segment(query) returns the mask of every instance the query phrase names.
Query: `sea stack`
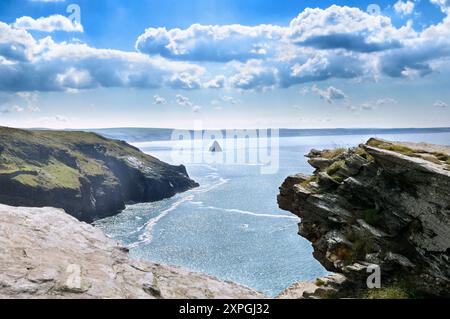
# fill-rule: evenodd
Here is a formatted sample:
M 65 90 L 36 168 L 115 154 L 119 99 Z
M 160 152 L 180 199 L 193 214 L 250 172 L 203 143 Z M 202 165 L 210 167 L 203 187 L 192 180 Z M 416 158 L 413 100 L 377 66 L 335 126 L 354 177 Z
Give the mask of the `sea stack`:
M 215 152 L 213 153 L 221 152 L 223 151 L 220 145 L 217 141 L 214 141 L 213 145 L 210 148 L 210 152 Z

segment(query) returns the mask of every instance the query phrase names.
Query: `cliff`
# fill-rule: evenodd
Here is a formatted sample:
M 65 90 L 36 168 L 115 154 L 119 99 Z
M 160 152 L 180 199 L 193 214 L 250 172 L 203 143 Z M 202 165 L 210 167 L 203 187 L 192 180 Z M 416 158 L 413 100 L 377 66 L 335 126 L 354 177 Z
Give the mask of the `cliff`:
M 22 130 L 0 127 L 0 203 L 15 206 L 39 207 L 50 206 L 64 209 L 79 220 L 91 222 L 99 218 L 113 215 L 124 209 L 126 203 L 148 202 L 157 201 L 198 186 L 188 175 L 184 166 L 172 166 L 144 153 L 124 142 L 105 138 L 93 133 L 60 131 L 36 131 Z
M 0 299 L 7 298 L 74 298 L 78 299 L 95 298 L 141 298 L 145 299 L 166 298 L 244 298 L 261 298 L 265 296 L 245 287 L 229 282 L 223 282 L 209 276 L 169 266 L 133 260 L 129 257 L 126 248 L 121 247 L 113 240 L 108 238 L 99 230 L 90 225 L 78 221 L 61 210 L 53 208 L 19 208 L 0 205 Z
M 307 155 L 309 162 L 316 170 L 313 176 L 299 175 L 288 177 L 281 187 L 278 201 L 281 208 L 292 212 L 302 219 L 299 234 L 312 242 L 315 257 L 327 270 L 338 274 L 317 281 L 313 287 L 297 284 L 287 290 L 281 297 L 358 297 L 383 296 L 383 292 L 405 297 L 450 297 L 450 148 L 428 144 L 396 143 L 372 139 L 367 143 L 356 148 L 319 151 L 313 150 Z M 382 289 L 369 291 L 367 287 L 368 269 L 373 269 L 373 265 L 380 266 Z

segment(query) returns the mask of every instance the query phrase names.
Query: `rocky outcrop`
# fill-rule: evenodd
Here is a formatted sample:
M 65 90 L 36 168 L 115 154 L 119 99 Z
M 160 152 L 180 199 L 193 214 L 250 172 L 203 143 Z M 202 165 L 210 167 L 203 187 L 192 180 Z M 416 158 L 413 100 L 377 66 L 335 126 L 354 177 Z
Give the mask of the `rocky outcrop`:
M 172 166 L 144 153 L 124 142 L 105 138 L 93 133 L 61 131 L 30 131 L 0 127 L 0 203 L 15 206 L 41 207 L 50 206 L 64 209 L 79 220 L 91 222 L 97 219 L 113 215 L 124 209 L 126 203 L 148 202 L 157 201 L 198 186 L 188 175 L 184 166 Z
M 426 144 L 394 143 L 372 138 L 368 143 L 357 148 L 320 151 L 313 150 L 308 156 L 310 164 L 317 169 L 312 176 L 299 175 L 288 177 L 280 189 L 278 201 L 281 208 L 292 212 L 301 218 L 300 235 L 312 242 L 315 257 L 327 270 L 342 275 L 338 280 L 331 279 L 302 292 L 301 296 L 310 296 L 321 285 L 321 292 L 327 291 L 327 296 L 344 297 L 358 297 L 367 293 L 368 268 L 380 267 L 383 288 L 399 287 L 411 297 L 424 296 L 449 297 L 450 291 L 450 148 Z M 298 290 L 294 285 L 283 295 L 299 296 Z
M 113 240 L 108 238 L 98 229 L 78 221 L 61 210 L 52 208 L 18 208 L 0 205 L 0 299 L 7 298 L 147 298 L 263 298 L 263 295 L 245 287 L 229 282 L 223 282 L 209 276 L 169 266 L 133 260 L 129 257 L 126 248 L 121 247 Z

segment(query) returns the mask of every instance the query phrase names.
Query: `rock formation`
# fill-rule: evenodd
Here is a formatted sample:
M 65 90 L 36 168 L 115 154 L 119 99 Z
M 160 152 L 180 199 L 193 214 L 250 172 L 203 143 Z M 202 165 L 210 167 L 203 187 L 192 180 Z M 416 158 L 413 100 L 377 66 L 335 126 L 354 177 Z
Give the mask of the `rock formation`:
M 214 141 L 214 142 L 210 148 L 209 151 L 212 152 L 216 153 L 219 152 L 219 153 L 223 151 L 220 145 L 217 141 Z
M 157 201 L 198 186 L 188 175 L 184 166 L 172 166 L 144 153 L 124 142 L 105 138 L 93 133 L 61 131 L 29 131 L 0 127 L 0 203 L 15 206 L 41 207 L 48 206 L 62 208 L 80 220 L 91 222 L 99 218 L 113 215 L 124 209 L 126 203 L 131 203 Z
M 223 282 L 209 276 L 169 266 L 131 260 L 126 249 L 120 246 L 113 240 L 108 238 L 98 229 L 78 221 L 61 210 L 53 208 L 19 208 L 0 205 L 0 299 L 7 298 L 74 298 L 78 299 L 93 298 L 242 298 L 261 298 L 265 296 L 245 287 L 229 282 Z
M 280 189 L 278 201 L 281 208 L 292 212 L 301 218 L 300 235 L 312 242 L 315 257 L 327 270 L 338 274 L 318 281 L 314 288 L 299 284 L 288 289 L 281 297 L 317 296 L 322 297 L 360 297 L 370 293 L 367 288 L 368 268 L 372 270 L 375 265 L 380 267 L 382 288 L 387 289 L 401 289 L 410 297 L 431 296 L 450 297 L 450 147 L 423 144 L 395 143 L 373 139 L 367 143 L 356 148 L 319 151 L 313 150 L 307 155 L 309 162 L 316 170 L 313 176 L 299 175 L 288 177 Z

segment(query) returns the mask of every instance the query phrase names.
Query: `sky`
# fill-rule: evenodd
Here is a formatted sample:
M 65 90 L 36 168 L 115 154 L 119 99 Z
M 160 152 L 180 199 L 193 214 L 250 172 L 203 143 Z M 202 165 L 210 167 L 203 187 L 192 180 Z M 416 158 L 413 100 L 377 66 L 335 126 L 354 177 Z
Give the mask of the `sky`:
M 339 128 L 450 127 L 450 0 L 338 1 L 262 0 L 139 0 L 131 1 L 109 0 L 0 0 L 0 125 L 16 127 L 77 128 L 134 127 L 196 128 L 245 128 L 262 127 L 285 128 Z

